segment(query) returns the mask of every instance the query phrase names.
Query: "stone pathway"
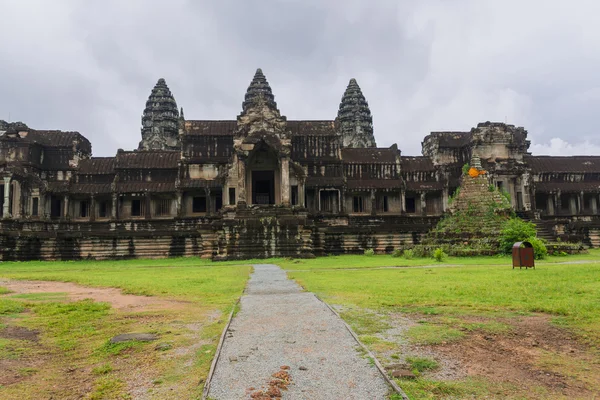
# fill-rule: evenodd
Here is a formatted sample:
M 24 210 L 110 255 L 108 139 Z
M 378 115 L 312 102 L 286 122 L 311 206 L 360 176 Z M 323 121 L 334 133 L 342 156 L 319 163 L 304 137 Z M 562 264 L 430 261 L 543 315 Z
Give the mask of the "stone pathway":
M 223 345 L 210 386 L 208 398 L 221 400 L 250 399 L 252 393 L 268 389 L 273 376 L 283 366 L 289 366 L 288 372 L 291 377 L 291 383 L 283 393 L 283 399 L 340 399 L 349 400 L 386 399 L 390 391 L 386 382 L 374 365 L 357 352 L 358 345 L 341 320 L 311 293 L 305 292 L 294 282 L 288 279 L 285 272 L 275 265 L 255 265 L 245 294 L 241 299 L 241 310 L 233 319 Z

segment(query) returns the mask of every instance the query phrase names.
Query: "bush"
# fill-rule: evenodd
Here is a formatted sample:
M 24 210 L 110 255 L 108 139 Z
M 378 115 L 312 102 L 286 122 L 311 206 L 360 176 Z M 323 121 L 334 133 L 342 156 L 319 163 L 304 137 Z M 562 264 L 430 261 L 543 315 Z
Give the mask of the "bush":
M 512 253 L 512 246 L 517 242 L 528 240 L 530 238 L 536 238 L 536 229 L 533 223 L 524 221 L 519 218 L 512 218 L 506 221 L 500 234 L 500 248 L 503 253 L 508 254 Z
M 411 249 L 406 249 L 408 250 L 404 250 L 403 255 L 404 258 L 407 259 L 413 259 L 414 257 L 414 251 Z
M 402 249 L 395 249 L 392 253 L 392 257 L 400 257 L 404 254 L 403 253 Z
M 444 261 L 447 257 L 447 255 L 442 248 L 437 248 L 433 253 L 433 257 L 434 257 L 436 261 L 440 262 Z
M 525 240 L 529 242 L 532 244 L 534 251 L 534 258 L 538 260 L 544 259 L 548 256 L 548 251 L 543 240 L 536 237 L 531 237 Z
M 368 249 L 364 250 L 364 255 L 369 256 L 373 256 L 375 253 L 376 252 L 372 249 Z

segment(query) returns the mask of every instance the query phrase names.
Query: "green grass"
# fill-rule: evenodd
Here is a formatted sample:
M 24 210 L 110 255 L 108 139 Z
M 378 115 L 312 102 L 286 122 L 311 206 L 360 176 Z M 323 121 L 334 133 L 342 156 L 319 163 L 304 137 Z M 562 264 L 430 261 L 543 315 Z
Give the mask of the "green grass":
M 0 276 L 5 278 L 71 282 L 91 286 L 120 288 L 126 293 L 140 295 L 159 296 L 198 302 L 207 305 L 213 305 L 218 307 L 231 306 L 233 300 L 237 299 L 243 288 L 251 267 L 232 262 L 218 263 L 198 258 L 178 258 L 174 259 L 146 260 L 100 261 L 48 262 L 6 262 L 0 264 Z
M 320 257 L 315 259 L 272 259 L 267 262 L 274 263 L 288 270 L 312 270 L 369 268 L 388 267 L 403 267 L 444 266 L 457 265 L 466 266 L 470 265 L 477 266 L 512 266 L 512 257 L 507 255 L 470 257 L 446 257 L 443 262 L 438 262 L 432 257 L 407 259 L 400 257 L 393 257 L 389 255 L 377 255 L 373 256 L 361 255 L 341 255 L 335 256 Z M 543 260 L 536 260 L 536 265 L 540 266 L 550 264 L 589 261 L 598 261 L 600 257 L 600 249 L 592 249 L 586 254 L 580 254 L 569 256 L 549 256 Z
M 412 371 L 417 373 L 421 373 L 425 371 L 430 371 L 435 370 L 439 368 L 438 362 L 430 358 L 420 357 L 407 357 L 406 360 L 409 364 Z
M 133 371 L 139 371 L 148 376 L 148 382 L 163 382 L 152 388 L 154 398 L 171 398 L 175 392 L 182 398 L 198 398 L 226 318 L 244 289 L 251 267 L 234 263 L 215 263 L 197 258 L 156 260 L 49 262 L 18 262 L 0 263 L 0 278 L 71 282 L 87 286 L 120 288 L 125 293 L 147 296 L 156 296 L 179 301 L 172 308 L 138 312 L 134 309 L 114 310 L 110 304 L 87 300 L 68 302 L 68 295 L 63 293 L 8 294 L 0 299 L 0 322 L 2 327 L 17 325 L 39 331 L 39 343 L 17 340 L 0 339 L 0 358 L 19 363 L 16 367 L 23 372 L 23 381 L 0 388 L 0 398 L 22 398 L 79 397 L 76 381 L 91 382 L 91 391 L 85 397 L 91 399 L 128 398 L 126 380 Z M 155 351 L 156 342 L 131 342 L 112 344 L 108 340 L 115 335 L 130 332 L 145 332 L 158 334 L 161 342 L 172 343 L 172 348 L 162 351 Z M 32 367 L 30 360 L 39 360 L 41 367 Z M 198 342 L 203 343 L 199 351 L 196 347 Z M 65 375 L 64 370 L 74 371 Z
M 411 311 L 420 312 L 425 310 L 432 314 L 467 314 L 480 315 L 485 312 L 494 315 L 510 313 L 526 313 L 539 312 L 554 315 L 557 322 L 574 329 L 583 336 L 600 344 L 600 263 L 564 264 L 545 263 L 534 270 L 514 270 L 506 265 L 465 266 L 438 268 L 425 268 L 337 270 L 312 268 L 307 271 L 290 271 L 288 275 L 308 290 L 314 292 L 330 303 L 358 308 Z M 498 325 L 490 329 L 502 329 Z M 432 328 L 422 328 L 423 332 Z

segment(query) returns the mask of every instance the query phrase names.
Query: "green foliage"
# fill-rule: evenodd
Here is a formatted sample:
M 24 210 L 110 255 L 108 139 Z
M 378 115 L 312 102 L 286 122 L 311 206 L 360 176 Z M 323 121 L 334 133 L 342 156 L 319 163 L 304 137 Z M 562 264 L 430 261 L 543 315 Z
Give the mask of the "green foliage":
M 368 256 L 372 256 L 376 254 L 375 253 L 374 249 L 365 249 L 364 251 L 364 255 Z
M 403 253 L 403 250 L 401 249 L 396 249 L 391 253 L 392 257 L 399 258 L 397 257 L 402 257 Z
M 409 260 L 413 259 L 415 255 L 414 254 L 414 250 L 410 249 L 405 249 L 403 253 L 403 257 L 408 260 Z
M 502 190 L 501 193 L 506 199 L 509 203 L 511 202 L 511 198 L 510 193 L 504 190 Z
M 463 175 L 467 175 L 470 169 L 470 167 L 469 163 L 467 163 L 463 165 L 462 169 L 462 173 Z
M 433 255 L 434 259 L 438 262 L 443 262 L 447 257 L 447 255 L 442 248 L 437 248 L 433 253 Z
M 423 246 L 415 246 L 413 249 L 413 253 L 414 257 L 421 258 L 430 257 L 431 253 L 431 252 L 427 247 Z
M 490 184 L 488 187 L 488 191 L 490 192 L 494 192 L 495 190 L 495 186 Z
M 500 248 L 503 253 L 508 254 L 512 253 L 512 246 L 517 242 L 523 241 L 536 236 L 536 229 L 534 224 L 523 220 L 519 218 L 511 218 L 504 223 L 500 236 Z
M 531 237 L 525 240 L 529 242 L 532 244 L 534 251 L 534 255 L 535 259 L 539 260 L 544 259 L 548 256 L 548 251 L 543 240 L 539 238 L 535 237 Z

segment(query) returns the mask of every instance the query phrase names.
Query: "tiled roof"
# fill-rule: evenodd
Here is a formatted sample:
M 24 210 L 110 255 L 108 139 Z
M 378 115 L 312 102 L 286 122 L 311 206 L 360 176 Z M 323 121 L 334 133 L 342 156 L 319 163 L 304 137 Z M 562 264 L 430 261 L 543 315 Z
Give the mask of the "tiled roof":
M 376 164 L 382 164 L 395 163 L 396 161 L 397 150 L 390 148 L 344 148 L 342 151 L 342 159 L 344 163 L 369 164 L 375 163 Z
M 335 125 L 333 120 L 309 120 L 303 121 L 300 120 L 296 121 L 287 121 L 287 127 L 293 134 L 304 135 L 336 135 Z
M 232 135 L 237 127 L 237 120 L 185 120 L 185 133 L 189 135 Z
M 117 191 L 120 193 L 131 193 L 148 192 L 152 193 L 169 192 L 176 192 L 175 182 L 120 182 L 117 186 Z
M 403 182 L 399 179 L 372 179 L 370 180 L 347 180 L 347 188 L 351 190 L 364 189 L 389 189 L 400 188 Z
M 124 169 L 173 169 L 178 167 L 178 162 L 180 159 L 180 151 L 174 151 L 149 150 L 151 151 L 145 151 L 119 152 L 116 157 L 116 163 L 115 168 Z
M 237 120 L 185 120 L 185 133 L 188 135 L 232 135 L 237 127 Z M 306 135 L 336 135 L 334 120 L 308 120 L 304 121 L 298 120 L 296 121 L 287 121 L 287 127 L 293 134 Z
M 94 158 L 79 160 L 79 174 L 100 175 L 110 174 L 114 174 L 114 170 L 116 159 L 115 157 L 92 157 Z
M 556 173 L 564 172 L 571 173 L 600 172 L 600 156 L 524 156 L 525 163 L 531 168 L 533 173 L 553 172 Z
M 70 188 L 69 187 L 69 181 L 60 181 L 58 182 L 48 182 L 47 186 L 47 190 L 50 192 L 57 193 L 65 193 L 69 192 Z
M 219 181 L 214 180 L 196 179 L 182 179 L 180 185 L 181 188 L 218 188 L 223 186 Z
M 585 192 L 596 192 L 600 191 L 600 182 L 539 182 L 535 184 L 535 192 L 554 192 L 559 190 L 563 193 L 569 193 L 576 192 L 574 193 Z
M 306 186 L 317 186 L 321 187 L 330 186 L 342 186 L 344 182 L 343 177 L 320 177 L 308 176 L 306 179 Z
M 104 183 L 100 184 L 96 183 L 76 183 L 72 185 L 71 192 L 75 194 L 104 194 L 112 192 L 110 183 Z
M 435 169 L 434 165 L 432 161 L 429 157 L 421 156 L 416 156 L 412 157 L 406 156 L 401 156 L 401 166 L 402 170 L 407 172 L 430 171 L 434 171 Z
M 22 140 L 26 142 L 39 144 L 46 147 L 67 147 L 72 148 L 74 141 L 78 141 L 78 149 L 91 154 L 91 144 L 87 138 L 86 138 L 78 132 L 72 131 L 48 130 L 38 130 L 28 129 L 23 132 L 27 132 L 22 136 L 18 135 L 14 138 L 10 138 L 6 135 L 2 136 L 3 139 L 16 140 Z

